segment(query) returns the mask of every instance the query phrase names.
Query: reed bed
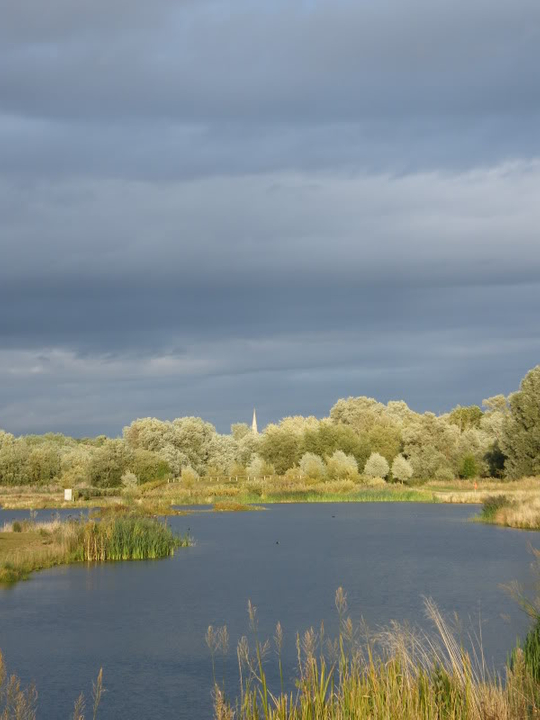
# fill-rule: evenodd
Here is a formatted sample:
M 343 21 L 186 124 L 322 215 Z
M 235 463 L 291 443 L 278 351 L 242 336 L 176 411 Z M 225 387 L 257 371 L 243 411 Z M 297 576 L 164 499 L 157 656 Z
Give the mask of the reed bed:
M 137 560 L 162 558 L 172 555 L 176 547 L 189 545 L 189 538 L 180 538 L 174 535 L 168 526 L 160 522 L 150 518 L 127 516 L 121 516 L 112 519 L 99 522 L 91 520 L 77 527 L 77 545 L 74 555 L 75 560 L 90 561 L 100 561 Z
M 233 704 L 228 700 L 221 686 L 214 681 L 214 720 L 422 720 L 538 720 L 540 716 L 540 686 L 524 649 L 516 648 L 504 678 L 487 671 L 480 647 L 467 653 L 432 601 L 426 601 L 426 611 L 434 625 L 434 635 L 416 632 L 393 623 L 388 629 L 372 635 L 364 627 L 356 628 L 347 615 L 346 595 L 339 588 L 336 594 L 336 605 L 340 618 L 339 636 L 332 640 L 326 637 L 323 625 L 317 633 L 312 629 L 296 637 L 297 658 L 296 691 L 285 690 L 282 660 L 283 633 L 278 623 L 273 640 L 279 671 L 280 682 L 278 688 L 271 688 L 265 667 L 271 644 L 258 638 L 256 609 L 248 605 L 253 641 L 242 638 L 237 648 L 240 682 L 240 695 Z M 214 663 L 214 654 L 226 648 L 227 630 L 209 628 L 207 639 Z

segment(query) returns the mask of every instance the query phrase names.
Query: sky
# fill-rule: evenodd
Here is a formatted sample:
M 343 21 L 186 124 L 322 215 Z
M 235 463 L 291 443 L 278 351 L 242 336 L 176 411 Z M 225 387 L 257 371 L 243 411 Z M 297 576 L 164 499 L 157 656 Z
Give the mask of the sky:
M 517 389 L 524 374 L 540 362 L 540 2 L 534 0 L 207 0 L 7 0 L 0 25 L 0 427 L 15 433 L 57 431 L 75 435 L 117 434 L 136 417 L 202 416 L 225 433 L 232 422 L 249 421 L 256 405 L 260 426 L 296 414 L 324 416 L 339 397 L 366 395 L 384 401 L 403 398 L 414 410 L 442 412 Z

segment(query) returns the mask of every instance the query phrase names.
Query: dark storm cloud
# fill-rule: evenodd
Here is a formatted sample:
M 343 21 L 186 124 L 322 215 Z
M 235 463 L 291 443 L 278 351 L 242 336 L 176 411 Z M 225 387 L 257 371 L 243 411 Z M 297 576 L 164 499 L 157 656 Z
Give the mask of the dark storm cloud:
M 3 8 L 0 41 L 0 425 L 16 431 L 58 429 L 74 432 L 116 432 L 135 415 L 203 414 L 223 429 L 258 405 L 262 421 L 297 412 L 324 414 L 340 395 L 359 394 L 405 398 L 414 408 L 441 410 L 515 388 L 522 374 L 538 361 L 540 135 L 540 6 L 533 0 L 468 3 L 384 0 L 378 3 L 319 0 L 314 2 L 124 1 L 114 3 L 23 0 Z

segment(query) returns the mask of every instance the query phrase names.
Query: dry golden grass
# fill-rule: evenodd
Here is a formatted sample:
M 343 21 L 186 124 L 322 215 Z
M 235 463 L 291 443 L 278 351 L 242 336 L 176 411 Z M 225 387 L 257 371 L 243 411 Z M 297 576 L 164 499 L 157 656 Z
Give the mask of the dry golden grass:
M 493 521 L 497 524 L 513 528 L 535 530 L 540 530 L 540 497 L 535 497 L 517 501 L 496 511 Z
M 452 483 L 444 483 L 430 482 L 422 487 L 432 490 L 437 501 L 442 502 L 460 504 L 466 504 L 483 503 L 488 497 L 505 496 L 520 503 L 530 502 L 540 497 L 540 478 L 525 478 L 518 481 L 504 482 L 491 479 L 481 479 L 469 481 L 459 481 Z

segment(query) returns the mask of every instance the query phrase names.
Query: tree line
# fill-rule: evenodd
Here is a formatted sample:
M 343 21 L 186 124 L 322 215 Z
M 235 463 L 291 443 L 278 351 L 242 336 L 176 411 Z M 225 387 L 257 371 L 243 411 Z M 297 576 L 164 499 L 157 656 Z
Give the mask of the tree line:
M 480 476 L 513 479 L 540 474 L 540 365 L 527 373 L 518 390 L 507 397 L 499 395 L 484 400 L 481 406 L 458 406 L 443 415 L 414 412 L 404 401 L 391 401 L 385 404 L 364 396 L 339 399 L 325 418 L 293 416 L 267 426 L 261 434 L 253 433 L 246 423 L 232 424 L 230 434 L 219 434 L 213 425 L 197 417 L 183 417 L 168 421 L 151 418 L 137 419 L 124 429 L 121 438 L 73 438 L 60 434 L 15 436 L 0 429 L 0 485 L 20 485 L 61 483 L 65 487 L 89 486 L 103 488 L 126 486 L 167 479 L 196 480 L 203 477 L 229 476 L 258 477 L 274 475 L 309 478 L 315 481 L 369 477 L 393 481 L 450 480 Z

